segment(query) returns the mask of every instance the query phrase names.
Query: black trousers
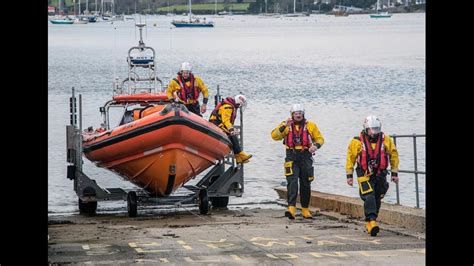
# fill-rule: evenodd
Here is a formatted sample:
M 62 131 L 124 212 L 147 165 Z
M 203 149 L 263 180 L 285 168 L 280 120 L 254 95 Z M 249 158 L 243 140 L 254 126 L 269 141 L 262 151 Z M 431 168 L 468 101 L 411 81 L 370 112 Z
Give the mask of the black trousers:
M 233 153 L 236 154 L 240 153 L 242 150 L 240 143 L 237 136 L 235 135 L 230 135 L 225 131 L 230 140 L 232 144 Z M 215 120 L 209 121 L 217 126 L 219 126 L 217 120 Z
M 384 174 L 377 176 L 375 174 L 371 176 L 369 182 L 373 190 L 373 191 L 363 195 L 359 188 L 359 193 L 361 198 L 364 202 L 364 212 L 366 221 L 375 220 L 378 216 L 379 211 L 381 206 L 381 201 L 387 192 L 389 187 L 389 184 L 386 179 L 387 174 L 385 172 Z
M 191 112 L 202 117 L 200 110 L 200 106 L 199 102 L 197 102 L 193 104 L 185 104 L 185 107 Z
M 286 150 L 285 167 L 285 174 L 287 181 L 287 187 L 288 195 L 287 200 L 289 205 L 295 206 L 296 204 L 298 192 L 298 182 L 299 186 L 300 202 L 302 207 L 306 209 L 309 205 L 311 190 L 311 183 L 314 177 L 314 170 L 313 163 L 314 161 L 311 153 L 306 149 L 302 152 L 299 150 L 288 149 Z M 292 167 L 286 166 L 290 161 Z
M 240 147 L 240 143 L 236 135 L 228 135 L 230 140 L 231 140 L 232 144 L 233 153 L 236 154 L 240 153 L 242 150 L 241 145 Z

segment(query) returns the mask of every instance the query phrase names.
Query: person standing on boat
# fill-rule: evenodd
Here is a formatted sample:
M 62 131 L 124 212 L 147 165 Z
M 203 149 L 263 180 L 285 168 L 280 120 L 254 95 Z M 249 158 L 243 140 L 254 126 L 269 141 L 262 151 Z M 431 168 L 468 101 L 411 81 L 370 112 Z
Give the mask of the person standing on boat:
M 244 111 L 247 105 L 246 97 L 240 94 L 233 97 L 228 97 L 222 100 L 217 105 L 210 115 L 209 121 L 221 128 L 229 137 L 232 143 L 233 147 L 233 152 L 237 163 L 247 163 L 252 156 L 244 152 L 241 147 L 239 141 L 237 137 L 238 132 L 234 128 L 234 122 L 237 115 L 237 109 L 240 108 Z
M 202 113 L 205 113 L 208 100 L 208 90 L 201 78 L 197 76 L 192 73 L 192 65 L 188 62 L 183 62 L 181 65 L 180 71 L 178 72 L 177 77 L 172 79 L 169 84 L 167 90 L 168 99 L 175 99 L 174 93 L 176 92 L 178 102 L 184 103 L 188 110 L 202 117 Z M 201 91 L 203 95 L 203 104 L 200 106 L 198 99 Z
M 388 172 L 387 170 L 389 162 L 391 169 L 391 182 L 398 183 L 399 179 L 397 174 L 399 162 L 398 152 L 392 138 L 384 134 L 381 130 L 381 122 L 376 116 L 370 115 L 364 120 L 362 132 L 351 140 L 348 147 L 346 164 L 347 184 L 353 187 L 353 178 L 354 164 L 357 162 L 356 172 L 358 177 L 357 180 L 359 184 L 359 193 L 362 200 L 364 201 L 365 227 L 368 233 L 372 236 L 376 236 L 379 231 L 379 228 L 376 222 L 382 199 L 388 190 L 389 184 L 386 179 Z
M 312 219 L 312 214 L 309 210 L 309 205 L 311 190 L 311 183 L 314 179 L 314 168 L 313 166 L 314 160 L 312 156 L 324 143 L 324 139 L 317 126 L 314 122 L 306 119 L 304 115 L 305 112 L 303 104 L 294 104 L 290 110 L 291 117 L 281 123 L 270 133 L 273 140 L 278 141 L 283 139 L 283 143 L 286 148 L 286 154 L 284 166 L 284 173 L 287 180 L 288 208 L 284 215 L 290 219 L 295 219 L 296 213 L 296 203 L 298 192 L 298 182 L 300 189 L 301 215 L 307 219 Z

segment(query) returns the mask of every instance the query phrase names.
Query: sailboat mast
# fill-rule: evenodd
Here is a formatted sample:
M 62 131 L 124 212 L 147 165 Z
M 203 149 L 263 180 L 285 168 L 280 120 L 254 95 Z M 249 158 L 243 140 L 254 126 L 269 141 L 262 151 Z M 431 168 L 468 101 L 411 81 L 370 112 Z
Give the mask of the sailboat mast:
M 81 13 L 81 4 L 80 0 L 78 0 L 78 15 L 82 14 Z
M 293 10 L 294 8 L 293 13 L 296 13 L 296 0 L 294 0 Z
M 267 0 L 265 0 L 265 13 L 267 13 Z
M 189 0 L 189 20 L 191 23 L 191 9 L 192 11 L 191 6 L 191 0 Z
M 215 15 L 217 15 L 217 0 L 215 0 Z
M 89 13 L 88 10 L 88 0 L 86 0 L 86 9 L 87 13 Z
M 57 1 L 59 2 L 58 5 L 58 14 L 61 15 L 61 2 L 62 0 Z

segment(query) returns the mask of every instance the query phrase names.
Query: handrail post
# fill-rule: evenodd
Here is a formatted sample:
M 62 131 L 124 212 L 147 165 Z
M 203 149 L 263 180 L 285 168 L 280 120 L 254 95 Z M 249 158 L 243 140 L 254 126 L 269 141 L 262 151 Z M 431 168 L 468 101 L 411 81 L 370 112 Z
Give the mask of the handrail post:
M 417 161 L 417 156 L 416 139 L 416 135 L 414 132 L 413 136 L 414 154 L 414 160 L 415 176 L 416 194 L 416 205 L 418 209 L 419 207 L 419 196 L 418 179 Z
M 396 186 L 396 201 L 398 205 L 400 205 L 399 190 L 399 185 L 397 181 Z M 393 138 L 395 146 L 396 146 L 396 135 L 393 135 Z
M 78 137 L 79 141 L 78 146 L 78 156 L 79 168 L 82 172 L 83 163 L 82 152 L 83 152 L 82 145 L 82 139 L 83 141 L 82 134 L 82 94 L 79 94 L 79 132 Z
M 74 126 L 77 126 L 77 119 L 76 110 L 77 112 L 76 103 L 75 90 L 73 86 L 72 88 L 72 97 L 70 97 L 70 124 Z
M 81 96 L 83 95 L 79 94 L 78 97 L 79 95 L 79 132 L 82 132 L 82 98 Z
M 239 108 L 240 110 L 240 138 L 241 149 L 243 150 L 244 145 L 243 140 L 243 113 L 242 108 Z

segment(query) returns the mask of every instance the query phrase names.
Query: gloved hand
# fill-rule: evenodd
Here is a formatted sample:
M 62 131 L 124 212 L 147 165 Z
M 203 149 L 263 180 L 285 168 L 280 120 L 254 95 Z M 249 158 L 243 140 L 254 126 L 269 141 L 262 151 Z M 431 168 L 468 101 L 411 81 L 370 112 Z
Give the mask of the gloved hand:
M 200 109 L 202 110 L 200 110 L 202 114 L 206 112 L 206 104 L 202 104 Z
M 291 121 L 292 123 L 292 118 L 291 117 L 287 119 L 285 125 L 285 126 L 289 127 L 287 126 L 290 126 Z
M 308 150 L 310 150 L 308 151 L 314 155 L 314 153 L 315 153 L 317 149 L 316 145 L 312 145 Z
M 398 184 L 399 180 L 398 173 L 396 172 L 392 172 L 391 175 L 391 181 L 397 184 Z
M 352 174 L 348 174 L 347 177 L 347 184 L 351 186 L 353 186 L 353 175 Z
M 232 129 L 229 129 L 229 133 L 232 137 L 233 136 L 237 134 L 235 129 L 234 128 L 230 128 Z

